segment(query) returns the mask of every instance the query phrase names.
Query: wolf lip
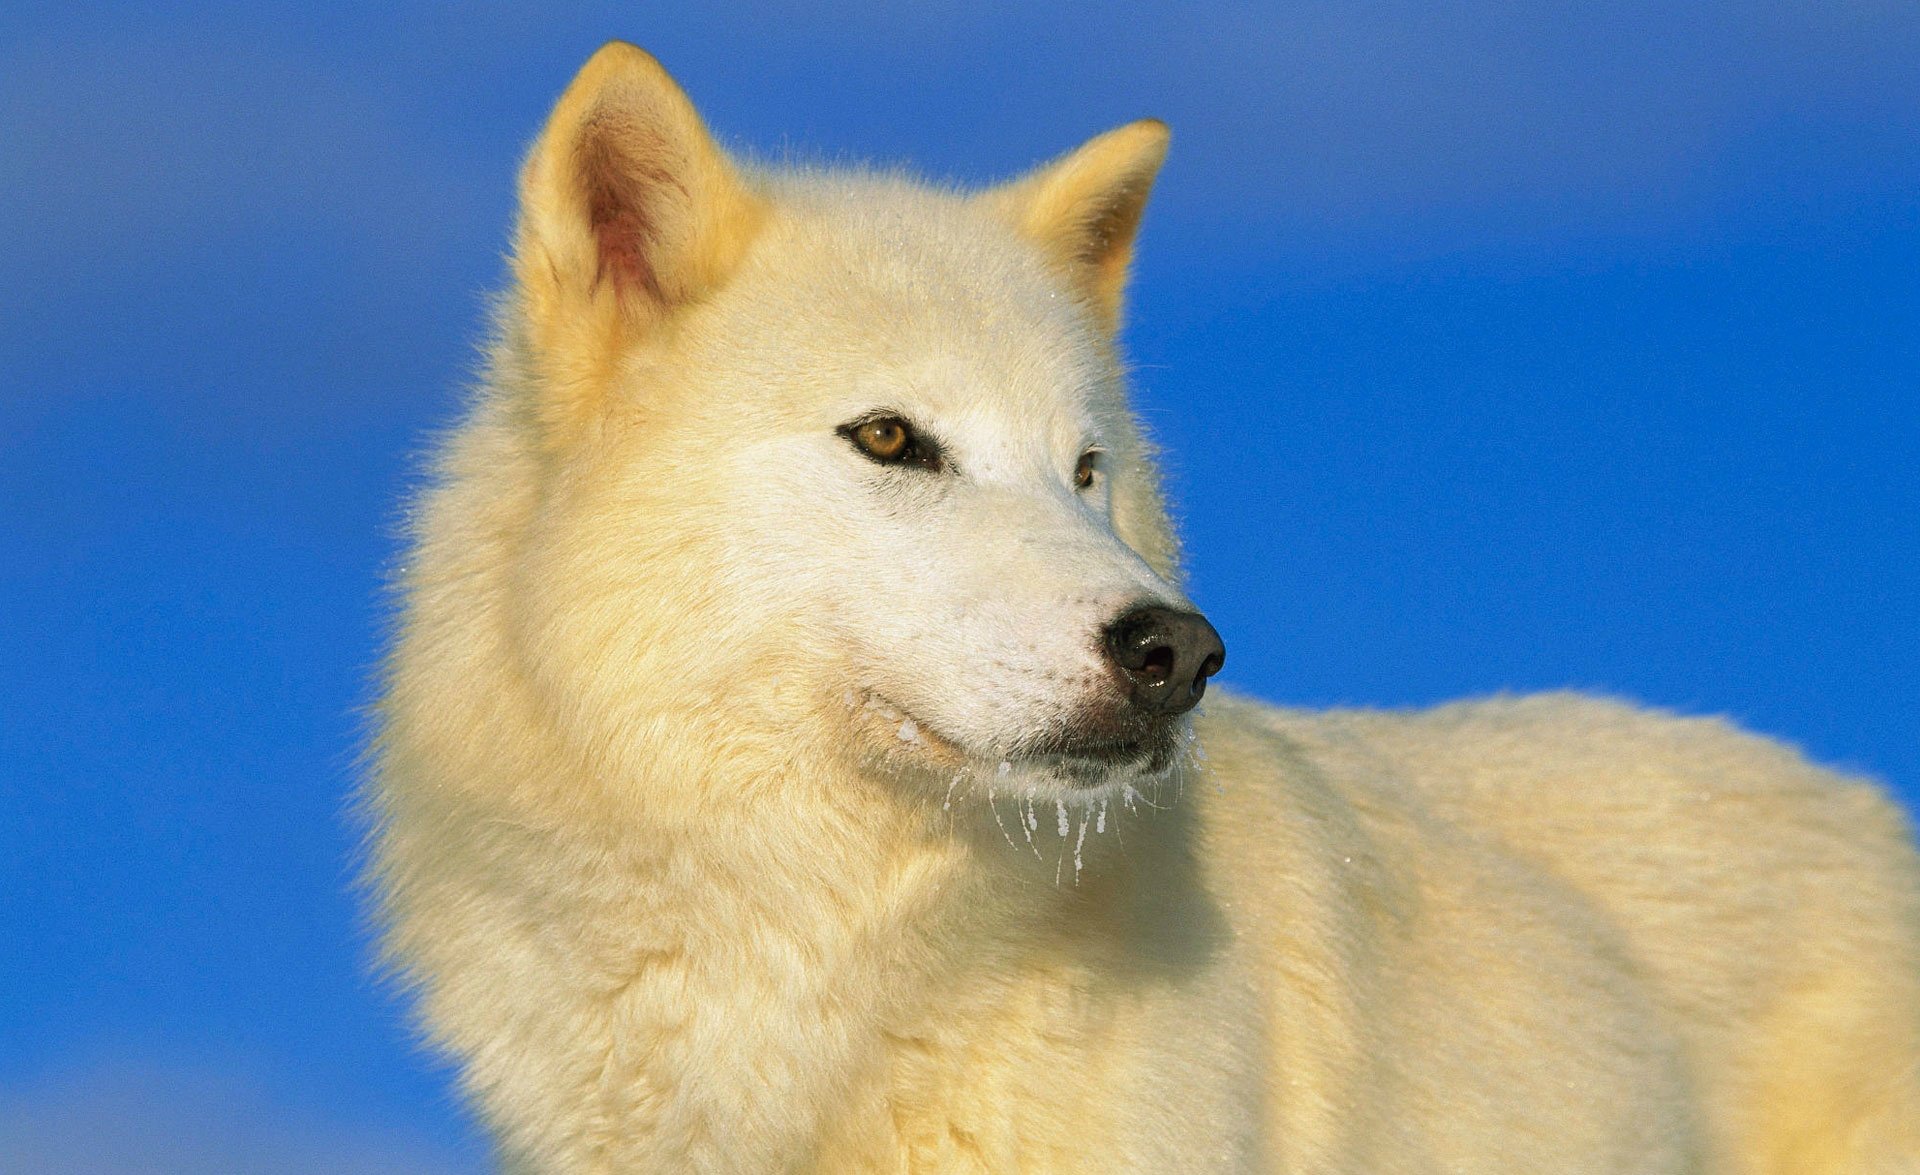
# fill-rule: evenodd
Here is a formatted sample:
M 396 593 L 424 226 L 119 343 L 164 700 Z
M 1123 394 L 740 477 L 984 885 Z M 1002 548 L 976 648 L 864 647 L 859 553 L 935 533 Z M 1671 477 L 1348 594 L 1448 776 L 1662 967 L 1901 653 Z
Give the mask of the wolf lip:
M 1053 752 L 1053 757 L 1110 765 L 1116 765 L 1133 762 L 1148 757 L 1154 749 L 1143 740 L 1127 740 L 1108 743 L 1066 748 Z
M 1170 761 L 1175 743 L 1171 726 L 1164 729 L 1118 737 L 1060 740 L 1032 748 L 1026 757 L 1036 762 L 1048 764 L 1069 774 L 1105 773 L 1117 768 L 1134 767 L 1144 764 L 1151 770 L 1160 770 Z

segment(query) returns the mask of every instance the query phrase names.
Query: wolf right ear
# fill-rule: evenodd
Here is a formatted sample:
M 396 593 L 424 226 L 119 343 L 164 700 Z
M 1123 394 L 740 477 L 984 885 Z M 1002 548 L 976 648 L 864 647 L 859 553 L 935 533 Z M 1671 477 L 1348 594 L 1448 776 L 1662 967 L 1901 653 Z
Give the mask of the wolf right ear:
M 1170 137 L 1166 123 L 1145 118 L 1102 134 L 1023 178 L 984 193 L 979 199 L 1042 249 L 1055 266 L 1087 300 L 1098 319 L 1109 332 L 1118 328 L 1133 244 L 1154 179 L 1166 155 Z
M 596 51 L 563 94 L 523 166 L 513 265 L 537 370 L 542 378 L 540 413 L 551 429 L 567 432 L 603 397 L 622 351 L 661 326 L 674 311 L 716 289 L 741 258 L 762 218 L 762 206 L 709 135 L 688 97 L 650 54 L 618 40 Z

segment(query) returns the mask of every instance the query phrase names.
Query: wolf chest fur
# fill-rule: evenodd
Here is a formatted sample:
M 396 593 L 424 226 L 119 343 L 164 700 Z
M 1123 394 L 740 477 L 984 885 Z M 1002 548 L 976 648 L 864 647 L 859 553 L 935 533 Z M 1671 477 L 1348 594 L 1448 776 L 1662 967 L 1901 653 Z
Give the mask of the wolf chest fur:
M 1285 711 L 1206 689 L 1225 648 L 1185 594 L 1149 447 L 1129 410 L 1115 339 L 1133 240 L 1169 135 L 1154 121 L 1121 126 L 1010 185 L 963 194 L 887 172 L 759 169 L 729 158 L 653 58 L 617 42 L 594 56 L 561 99 L 525 163 L 514 255 L 485 377 L 415 504 L 367 796 L 374 823 L 369 868 L 390 962 L 415 986 L 419 1016 L 514 1172 L 1608 1172 L 1623 1175 L 1909 1175 L 1920 1170 L 1920 893 L 1907 824 L 1881 792 L 1730 727 L 1568 694 L 1489 700 L 1412 713 Z

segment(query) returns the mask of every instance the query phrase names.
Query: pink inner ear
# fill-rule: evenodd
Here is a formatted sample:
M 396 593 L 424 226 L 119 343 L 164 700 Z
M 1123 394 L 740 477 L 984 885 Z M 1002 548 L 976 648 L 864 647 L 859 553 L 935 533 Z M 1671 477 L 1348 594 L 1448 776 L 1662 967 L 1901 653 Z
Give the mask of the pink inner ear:
M 663 300 L 659 271 L 662 213 L 671 213 L 671 200 L 687 205 L 687 190 L 666 160 L 667 145 L 657 134 L 635 128 L 624 120 L 598 112 L 586 121 L 574 152 L 578 179 L 598 251 L 595 281 L 610 280 L 619 296 L 637 292 L 656 302 Z

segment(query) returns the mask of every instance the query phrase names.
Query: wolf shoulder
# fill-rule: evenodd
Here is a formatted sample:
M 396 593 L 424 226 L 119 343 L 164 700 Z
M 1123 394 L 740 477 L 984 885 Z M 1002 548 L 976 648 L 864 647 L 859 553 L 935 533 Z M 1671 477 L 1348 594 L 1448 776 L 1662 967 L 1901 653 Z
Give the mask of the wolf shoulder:
M 1920 922 L 1920 864 L 1908 815 L 1877 782 L 1817 765 L 1787 743 L 1744 730 L 1722 718 L 1690 717 L 1573 691 L 1463 701 L 1422 710 L 1292 711 L 1232 697 L 1210 698 L 1203 723 L 1219 840 L 1257 854 L 1286 810 L 1316 809 L 1315 823 L 1385 859 L 1433 856 L 1488 861 L 1579 892 L 1632 937 L 1694 930 L 1717 937 L 1728 950 L 1779 948 L 1766 936 L 1798 928 L 1815 937 L 1882 934 L 1908 942 Z M 1315 846 L 1295 843 L 1291 855 Z
M 1209 699 L 1202 725 L 1209 748 L 1221 746 L 1214 785 L 1224 792 L 1240 777 L 1292 770 L 1361 797 L 1383 792 L 1486 832 L 1584 838 L 1640 830 L 1720 829 L 1765 842 L 1767 826 L 1805 847 L 1839 836 L 1855 857 L 1881 840 L 1906 848 L 1914 839 L 1910 818 L 1877 781 L 1816 764 L 1787 742 L 1746 730 L 1723 718 L 1686 716 L 1593 694 L 1560 691 L 1459 701 L 1424 709 L 1340 709 L 1313 711 L 1278 707 L 1227 694 Z
M 1906 817 L 1879 786 L 1816 766 L 1791 747 L 1715 719 L 1687 718 L 1569 692 L 1458 703 L 1420 711 L 1292 711 L 1211 695 L 1200 728 L 1208 756 L 1186 786 L 1198 809 L 1210 879 L 1244 965 L 1277 981 L 1275 1015 L 1312 1046 L 1275 1064 L 1280 1073 L 1309 1072 L 1344 1105 L 1369 1106 L 1398 1074 L 1452 1097 L 1432 1118 L 1360 1114 L 1338 1130 L 1300 1107 L 1276 1109 L 1292 1137 L 1381 1138 L 1409 1132 L 1408 1155 L 1459 1154 L 1466 1169 L 1698 1171 L 1706 1154 L 1741 1157 L 1729 1170 L 1874 1171 L 1844 1155 L 1912 1152 L 1912 1050 L 1920 1031 L 1920 865 Z M 1558 1140 L 1536 1152 L 1449 1150 L 1460 1128 L 1477 1140 Z M 1378 1162 L 1349 1169 L 1393 1169 L 1405 1157 L 1383 1141 Z

